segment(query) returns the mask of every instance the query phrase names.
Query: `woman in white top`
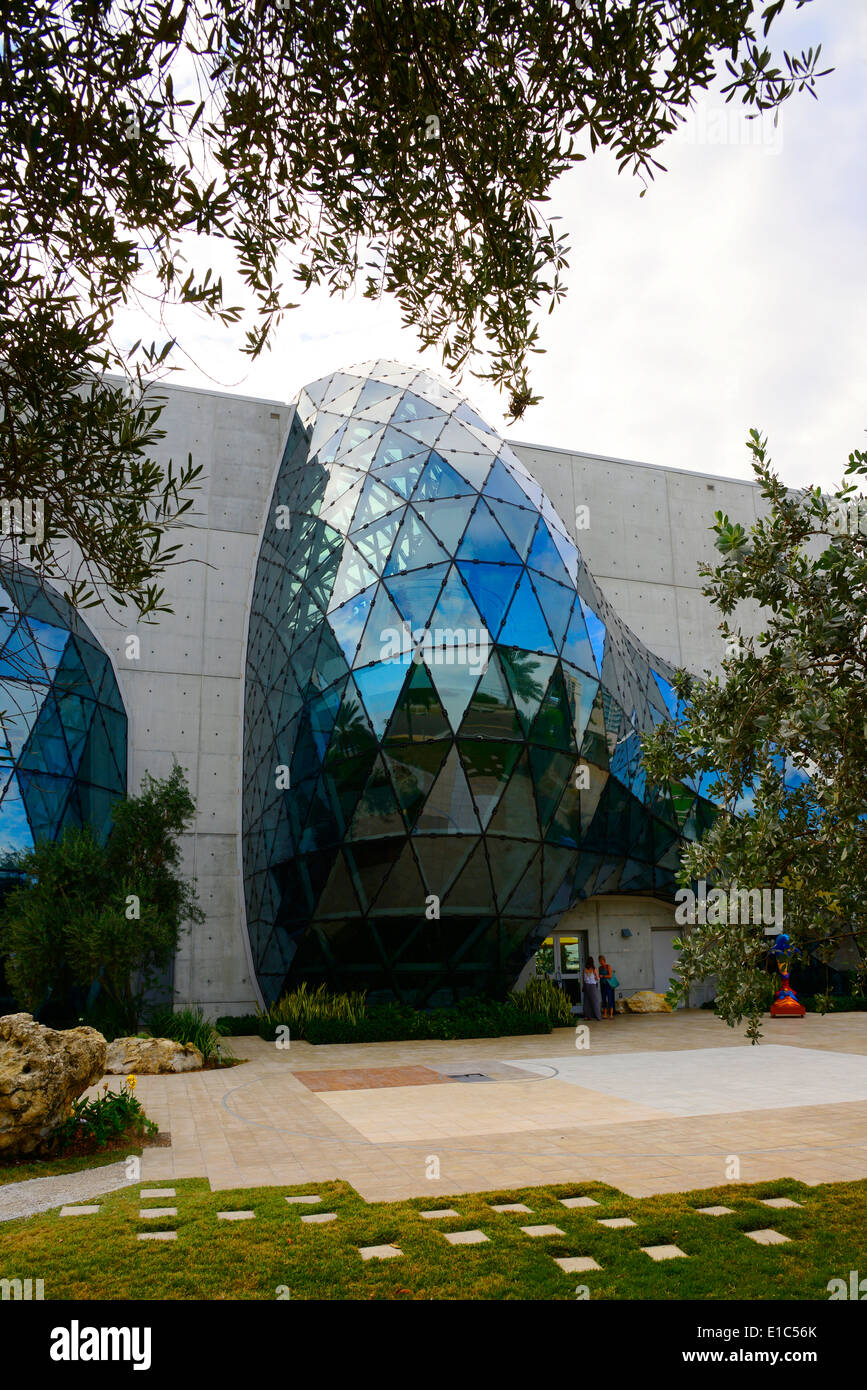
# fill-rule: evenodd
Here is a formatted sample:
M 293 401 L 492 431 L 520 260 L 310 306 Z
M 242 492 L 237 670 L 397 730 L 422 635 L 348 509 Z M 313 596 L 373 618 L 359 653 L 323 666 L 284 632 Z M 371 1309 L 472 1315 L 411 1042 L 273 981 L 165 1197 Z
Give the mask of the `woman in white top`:
M 583 973 L 584 1006 L 583 1013 L 585 1019 L 591 1018 L 601 1021 L 599 976 L 592 957 L 587 957 Z

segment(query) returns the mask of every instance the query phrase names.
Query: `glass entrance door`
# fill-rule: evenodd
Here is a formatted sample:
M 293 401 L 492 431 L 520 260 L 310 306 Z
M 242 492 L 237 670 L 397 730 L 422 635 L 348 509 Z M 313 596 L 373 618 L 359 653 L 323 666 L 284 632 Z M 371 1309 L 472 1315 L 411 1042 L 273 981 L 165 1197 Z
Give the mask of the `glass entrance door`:
M 581 981 L 583 966 L 588 952 L 586 932 L 556 932 L 552 934 L 552 965 L 551 978 L 570 998 L 574 1012 L 578 1009 L 581 999 Z

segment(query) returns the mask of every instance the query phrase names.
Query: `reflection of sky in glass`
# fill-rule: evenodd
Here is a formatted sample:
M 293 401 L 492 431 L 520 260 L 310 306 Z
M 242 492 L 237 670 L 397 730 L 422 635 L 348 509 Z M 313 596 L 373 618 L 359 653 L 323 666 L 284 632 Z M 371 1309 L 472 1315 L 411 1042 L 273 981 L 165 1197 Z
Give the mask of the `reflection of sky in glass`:
M 0 812 L 0 854 L 32 847 L 33 839 L 24 804 L 14 775 L 10 780 L 2 796 L 2 812 Z

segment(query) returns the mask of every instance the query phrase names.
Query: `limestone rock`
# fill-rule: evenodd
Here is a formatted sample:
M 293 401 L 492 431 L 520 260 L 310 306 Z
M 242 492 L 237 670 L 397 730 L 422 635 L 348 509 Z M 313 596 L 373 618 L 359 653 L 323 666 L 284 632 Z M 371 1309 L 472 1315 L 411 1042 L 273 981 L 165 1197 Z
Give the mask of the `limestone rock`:
M 56 1030 L 37 1023 L 28 1012 L 0 1016 L 0 1154 L 8 1156 L 34 1154 L 48 1147 L 54 1130 L 68 1115 L 75 1100 L 104 1074 L 107 1043 L 101 1033 L 90 1027 Z
M 669 1013 L 671 1009 L 665 998 L 664 994 L 648 990 L 643 990 L 631 995 L 625 1002 L 628 1012 L 643 1013 Z
M 108 1074 L 151 1074 L 192 1071 L 203 1067 L 203 1054 L 192 1042 L 185 1044 L 165 1038 L 144 1038 L 133 1036 L 115 1039 L 109 1046 L 105 1069 Z

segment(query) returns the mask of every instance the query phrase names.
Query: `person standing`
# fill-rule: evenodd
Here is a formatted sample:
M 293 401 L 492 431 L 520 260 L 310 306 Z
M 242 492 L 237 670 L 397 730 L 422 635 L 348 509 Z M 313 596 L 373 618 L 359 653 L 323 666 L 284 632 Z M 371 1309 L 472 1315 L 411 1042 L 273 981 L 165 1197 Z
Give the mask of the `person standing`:
M 613 969 L 601 953 L 598 970 L 600 980 L 602 1001 L 602 1017 L 614 1019 L 615 1009 L 614 982 L 615 978 Z
M 592 1018 L 601 1022 L 599 975 L 592 957 L 588 957 L 585 963 L 583 974 L 584 1006 L 584 1019 Z

